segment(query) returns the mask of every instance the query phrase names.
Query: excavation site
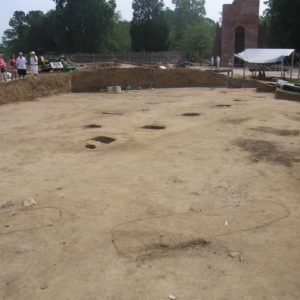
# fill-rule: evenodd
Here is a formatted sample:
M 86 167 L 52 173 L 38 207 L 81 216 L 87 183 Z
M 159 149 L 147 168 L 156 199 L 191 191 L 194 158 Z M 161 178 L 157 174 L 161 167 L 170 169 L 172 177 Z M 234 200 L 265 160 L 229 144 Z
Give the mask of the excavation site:
M 299 299 L 300 287 L 300 111 L 299 102 L 278 99 L 259 82 L 231 78 L 225 75 L 189 69 L 162 70 L 146 68 L 104 68 L 66 73 L 48 74 L 2 85 L 0 93 L 0 127 L 1 137 L 0 160 L 0 299 L 43 299 L 160 300 L 169 299 L 198 300 L 207 299 L 238 300 L 279 299 L 284 300 Z M 108 90 L 108 86 L 121 87 Z

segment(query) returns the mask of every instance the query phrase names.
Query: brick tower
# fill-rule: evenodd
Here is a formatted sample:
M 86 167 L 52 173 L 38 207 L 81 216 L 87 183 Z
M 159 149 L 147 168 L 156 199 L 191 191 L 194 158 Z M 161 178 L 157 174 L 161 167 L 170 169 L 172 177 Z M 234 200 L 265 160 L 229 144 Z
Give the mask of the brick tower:
M 259 0 L 234 0 L 233 4 L 227 4 L 223 5 L 222 31 L 221 44 L 221 52 L 222 64 L 227 65 L 232 59 L 234 54 L 242 51 L 247 48 L 257 48 L 258 44 L 259 18 Z

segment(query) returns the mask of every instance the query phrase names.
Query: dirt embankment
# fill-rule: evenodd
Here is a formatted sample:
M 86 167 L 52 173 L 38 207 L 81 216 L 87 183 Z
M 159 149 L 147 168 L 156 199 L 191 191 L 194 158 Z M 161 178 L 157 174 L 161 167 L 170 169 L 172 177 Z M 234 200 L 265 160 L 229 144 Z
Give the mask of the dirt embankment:
M 230 78 L 228 82 L 227 88 L 257 88 L 257 82 L 258 81 L 249 79 L 235 78 Z
M 60 73 L 58 74 L 42 74 L 35 78 L 33 77 L 29 77 L 24 80 L 13 81 L 1 84 L 0 95 L 0 104 L 21 101 L 29 101 L 34 99 L 38 97 L 47 96 L 56 94 L 70 92 L 71 90 L 71 74 Z
M 298 93 L 287 91 L 277 88 L 276 91 L 275 97 L 276 99 L 287 100 L 300 102 L 300 94 Z
M 132 88 L 136 89 L 140 87 L 144 89 L 149 87 L 160 88 L 191 87 L 227 87 L 227 78 L 225 75 L 217 74 L 210 72 L 206 72 L 198 70 L 184 69 L 170 69 L 166 70 L 143 68 L 133 68 L 127 69 L 111 68 L 109 69 L 75 72 L 72 77 L 72 92 L 97 92 L 111 85 L 119 85 L 123 87 L 129 84 Z
M 0 104 L 21 101 L 28 101 L 43 96 L 47 96 L 55 94 L 73 92 L 99 92 L 111 85 L 120 85 L 124 90 L 127 85 L 134 89 L 162 88 L 205 87 L 253 88 L 257 86 L 255 81 L 236 79 L 232 78 L 228 79 L 226 75 L 190 69 L 171 69 L 165 70 L 145 68 L 102 68 L 104 69 L 84 70 L 80 70 L 73 73 L 42 74 L 35 78 L 29 77 L 24 80 L 19 80 L 16 82 L 9 82 L 1 85 L 0 94 Z

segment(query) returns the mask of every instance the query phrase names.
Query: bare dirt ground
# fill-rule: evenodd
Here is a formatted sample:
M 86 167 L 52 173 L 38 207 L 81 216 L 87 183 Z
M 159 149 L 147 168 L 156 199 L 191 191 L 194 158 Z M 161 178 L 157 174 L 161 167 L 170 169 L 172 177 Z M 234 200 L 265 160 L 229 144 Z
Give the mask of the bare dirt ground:
M 268 94 L 257 94 L 252 90 L 238 90 L 194 88 L 135 91 L 118 95 L 100 94 L 68 94 L 40 99 L 34 102 L 17 103 L 0 106 L 0 129 L 1 137 L 0 160 L 0 299 L 125 300 L 164 300 L 173 295 L 182 300 L 256 300 L 261 299 L 296 300 L 300 299 L 300 108 L 299 103 L 275 100 Z M 23 202 L 32 198 L 38 203 L 32 207 L 22 207 Z

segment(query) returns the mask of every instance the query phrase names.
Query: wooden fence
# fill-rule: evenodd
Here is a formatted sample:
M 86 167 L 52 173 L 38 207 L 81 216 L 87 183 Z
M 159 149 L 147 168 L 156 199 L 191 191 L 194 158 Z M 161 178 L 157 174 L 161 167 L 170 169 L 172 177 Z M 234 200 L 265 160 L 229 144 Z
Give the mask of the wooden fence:
M 68 55 L 68 58 L 77 63 L 98 63 L 113 62 L 117 62 L 127 64 L 147 64 L 151 65 L 156 64 L 160 62 L 173 64 L 184 57 L 180 52 L 131 52 L 129 53 L 123 53 L 101 54 L 72 54 Z

